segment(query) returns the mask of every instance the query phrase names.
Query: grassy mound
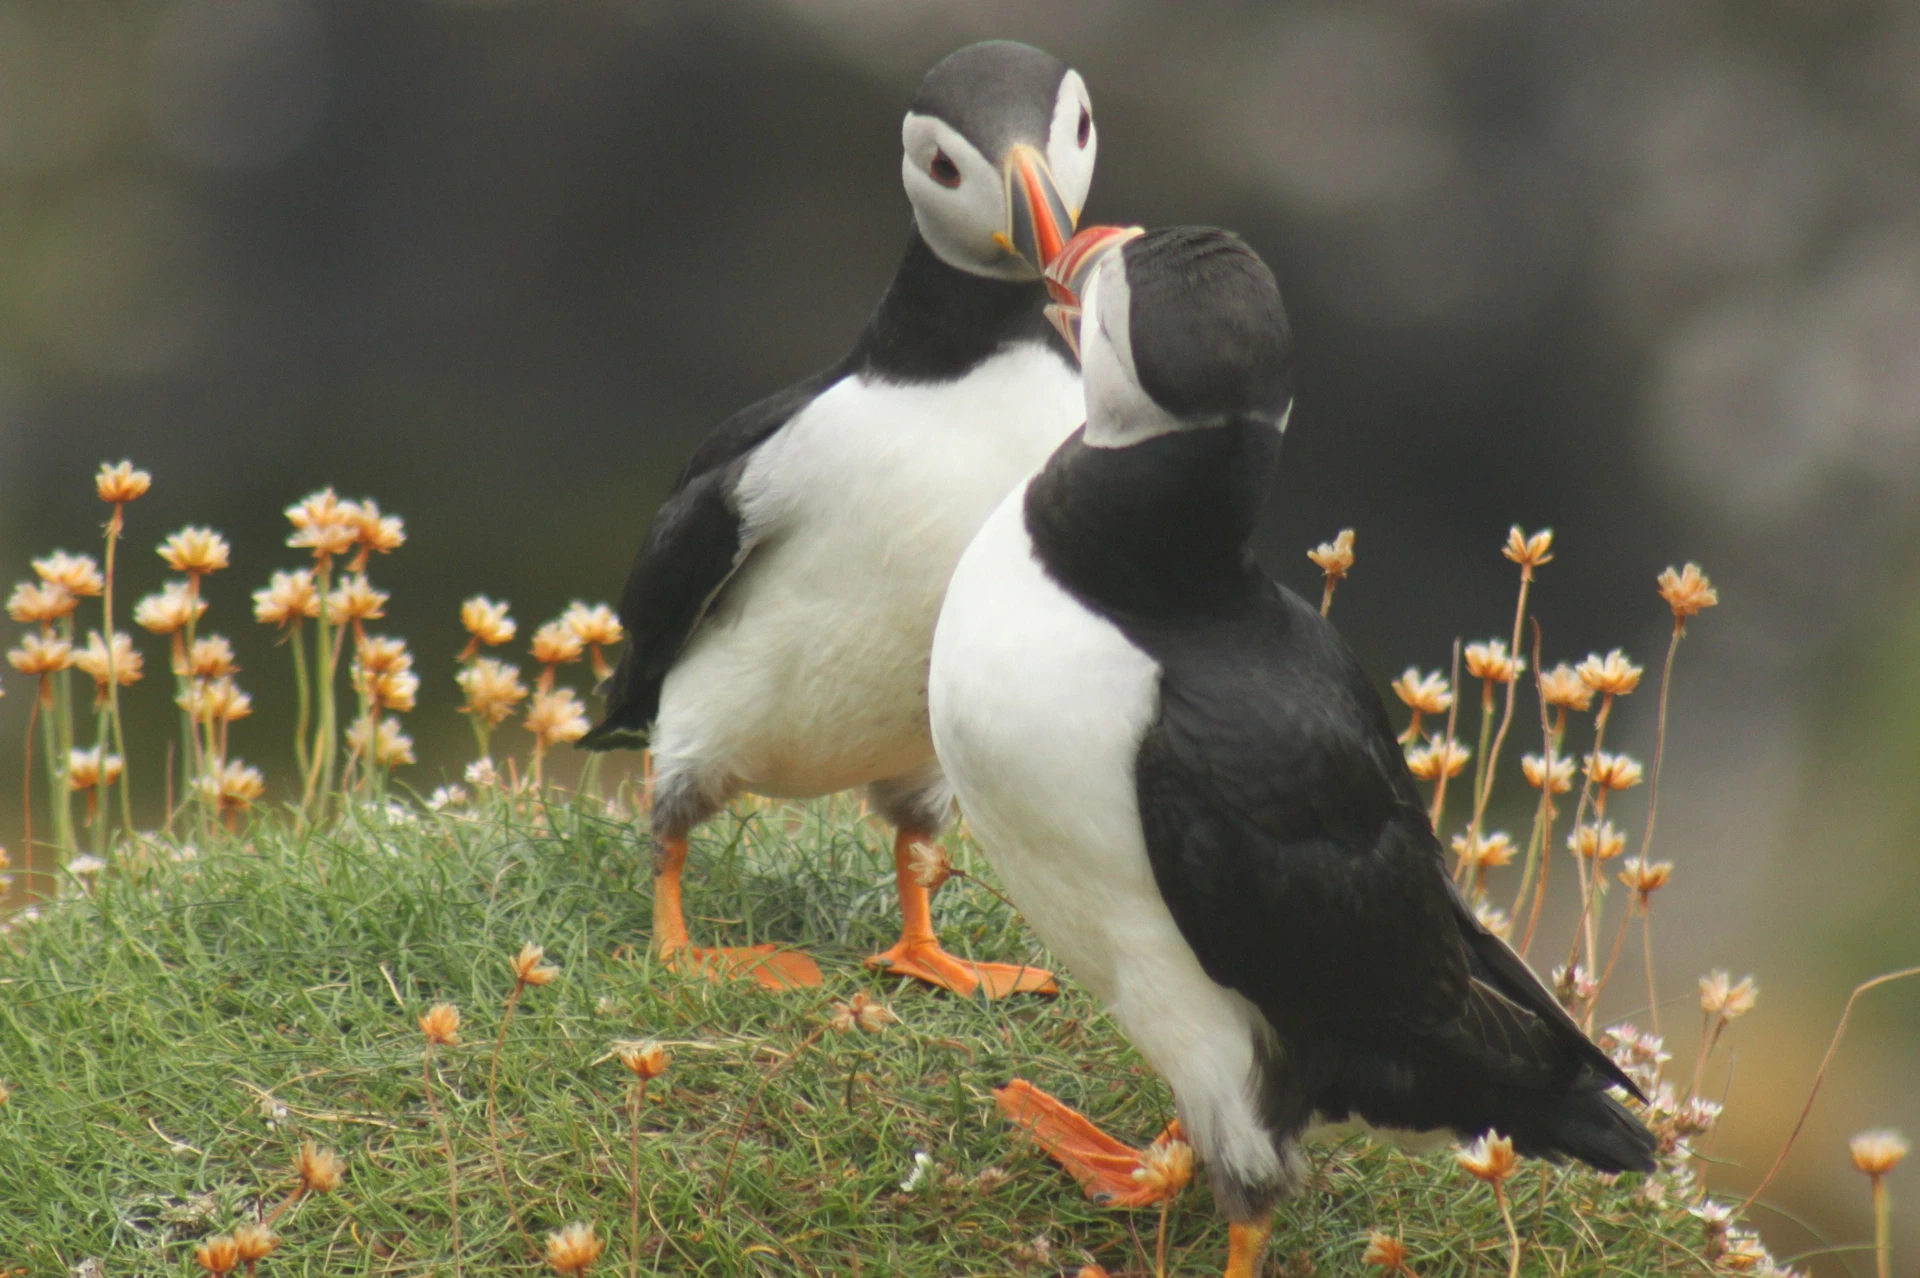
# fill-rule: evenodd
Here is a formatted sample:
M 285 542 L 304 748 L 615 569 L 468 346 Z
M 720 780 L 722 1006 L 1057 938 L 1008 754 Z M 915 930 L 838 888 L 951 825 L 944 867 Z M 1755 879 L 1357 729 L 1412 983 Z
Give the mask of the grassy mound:
M 447 1149 L 426 1091 L 418 1015 L 439 1000 L 462 1008 L 462 1046 L 435 1050 L 431 1083 L 457 1166 L 460 1267 L 467 1274 L 536 1272 L 546 1232 L 587 1220 L 610 1242 L 599 1271 L 670 1274 L 1056 1274 L 1096 1261 L 1117 1274 L 1151 1272 L 1157 1214 L 1098 1210 L 1046 1159 L 1009 1138 L 988 1089 L 1022 1075 L 1144 1143 L 1172 1116 L 1170 1097 L 1084 993 L 987 1005 L 884 980 L 860 968 L 860 957 L 892 940 L 897 922 L 884 834 L 844 804 L 747 810 L 697 839 L 687 883 L 702 939 L 804 943 L 827 972 L 827 989 L 778 995 L 665 970 L 647 955 L 649 847 L 633 823 L 582 805 L 535 820 L 497 803 L 460 814 L 377 812 L 304 839 L 265 821 L 245 840 L 155 850 L 150 865 L 109 874 L 0 936 L 0 1074 L 14 1094 L 0 1110 L 0 1270 L 60 1276 L 97 1257 L 105 1275 L 193 1272 L 194 1244 L 271 1211 L 295 1186 L 290 1162 L 304 1139 L 341 1151 L 349 1172 L 338 1192 L 304 1199 L 275 1222 L 283 1241 L 262 1271 L 346 1276 L 454 1271 Z M 1368 1229 L 1399 1235 L 1420 1278 L 1506 1271 L 1508 1239 L 1492 1196 L 1442 1153 L 1415 1157 L 1357 1138 L 1314 1148 L 1312 1181 L 1278 1218 L 1269 1273 L 1359 1274 Z M 1700 1222 L 1635 1187 L 1530 1164 L 1509 1184 L 1529 1275 L 1702 1273 Z M 1015 916 L 979 884 L 959 880 L 940 894 L 939 921 L 950 948 L 979 957 L 1046 962 Z M 639 1143 L 639 1233 L 630 1228 L 628 1081 L 609 1044 L 646 1036 L 666 1043 L 674 1062 L 648 1093 Z M 1199 1183 L 1171 1207 L 1169 1273 L 1219 1273 L 1226 1235 Z M 508 959 L 528 939 L 543 945 L 562 976 L 522 995 L 498 1062 L 498 1172 L 486 1105 L 489 1059 L 513 978 Z M 874 1034 L 822 1032 L 833 1003 L 859 992 L 885 1000 L 901 1020 Z M 954 841 L 956 862 L 983 872 L 971 849 Z

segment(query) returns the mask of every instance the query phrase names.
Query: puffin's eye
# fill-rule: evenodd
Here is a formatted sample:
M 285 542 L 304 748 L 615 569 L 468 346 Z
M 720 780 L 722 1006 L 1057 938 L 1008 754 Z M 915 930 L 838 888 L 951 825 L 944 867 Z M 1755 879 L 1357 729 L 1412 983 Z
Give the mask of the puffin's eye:
M 941 185 L 948 188 L 957 188 L 961 182 L 961 174 L 957 167 L 944 151 L 938 149 L 929 167 L 929 175 Z
M 1078 146 L 1083 149 L 1088 145 L 1090 139 L 1091 125 L 1090 111 L 1083 107 L 1079 119 L 1077 135 Z

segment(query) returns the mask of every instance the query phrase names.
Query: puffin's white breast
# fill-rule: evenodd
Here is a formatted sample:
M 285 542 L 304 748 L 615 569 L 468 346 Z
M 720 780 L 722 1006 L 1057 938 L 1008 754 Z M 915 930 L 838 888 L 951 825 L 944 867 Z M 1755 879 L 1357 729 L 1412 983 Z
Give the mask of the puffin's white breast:
M 766 793 L 807 796 L 911 773 L 932 760 L 926 708 L 926 672 L 933 627 L 954 564 L 989 512 L 1079 424 L 1083 411 L 1078 375 L 1050 350 L 1029 343 L 1000 353 L 957 382 L 901 385 L 849 377 L 829 388 L 752 456 L 739 490 L 745 532 L 759 542 L 665 682 L 654 746 L 663 766 L 674 761 Z
M 930 679 L 932 731 L 939 758 L 971 829 L 1030 925 L 1067 968 L 1111 1008 L 1137 1049 L 1173 1086 L 1189 1137 L 1206 1157 L 1228 1162 L 1258 1181 L 1277 1171 L 1277 1157 L 1258 1123 L 1251 1093 L 1254 1037 L 1265 1025 L 1250 1003 L 1208 979 L 1157 891 L 1142 834 L 1134 776 L 1138 745 L 1156 715 L 1160 669 L 1110 622 L 1090 611 L 1053 582 L 1035 557 L 1023 520 L 1024 484 L 988 520 L 953 575 L 934 640 Z

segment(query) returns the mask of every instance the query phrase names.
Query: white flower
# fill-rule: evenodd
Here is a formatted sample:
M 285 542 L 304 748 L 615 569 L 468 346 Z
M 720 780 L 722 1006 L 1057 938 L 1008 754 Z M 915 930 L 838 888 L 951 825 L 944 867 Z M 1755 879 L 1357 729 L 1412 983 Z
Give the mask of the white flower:
M 917 1189 L 934 1166 L 933 1158 L 924 1150 L 916 1150 L 913 1156 L 912 1169 L 908 1176 L 899 1185 L 901 1192 L 910 1193 Z

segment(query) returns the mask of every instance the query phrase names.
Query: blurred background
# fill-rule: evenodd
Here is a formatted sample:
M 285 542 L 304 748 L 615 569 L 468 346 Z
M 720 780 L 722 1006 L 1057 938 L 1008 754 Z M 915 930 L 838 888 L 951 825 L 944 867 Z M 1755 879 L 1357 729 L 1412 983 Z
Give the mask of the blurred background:
M 326 483 L 406 516 L 409 544 L 373 569 L 424 676 L 409 781 L 423 791 L 455 775 L 472 746 L 452 679 L 459 599 L 478 590 L 511 600 L 525 636 L 573 598 L 614 600 L 637 540 L 688 449 L 722 415 L 838 357 L 891 275 L 908 219 L 898 180 L 898 119 L 922 71 L 957 44 L 1003 34 L 1043 44 L 1081 69 L 1091 87 L 1103 146 L 1089 219 L 1233 226 L 1275 265 L 1298 333 L 1300 397 L 1264 542 L 1268 565 L 1301 590 L 1319 589 L 1304 549 L 1353 525 L 1360 560 L 1333 613 L 1379 680 L 1510 628 L 1515 572 L 1497 553 L 1509 523 L 1555 528 L 1557 556 L 1536 592 L 1548 662 L 1620 645 L 1651 668 L 1613 738 L 1651 761 L 1656 674 L 1669 623 L 1652 581 L 1665 565 L 1697 558 L 1723 593 L 1681 646 L 1657 853 L 1679 864 L 1654 916 L 1669 1041 L 1684 1068 L 1698 1032 L 1693 977 L 1713 966 L 1759 977 L 1759 1008 L 1734 1028 L 1728 1118 L 1709 1146 L 1720 1192 L 1750 1188 L 1788 1131 L 1850 986 L 1920 953 L 1920 91 L 1920 6 L 1888 0 L 1196 4 L 662 3 L 379 0 L 0 0 L 0 564 L 17 578 L 52 547 L 98 552 L 97 463 L 126 456 L 155 473 L 154 492 L 132 508 L 121 597 L 130 603 L 163 578 L 151 546 L 183 522 L 212 523 L 235 544 L 205 626 L 232 636 L 260 712 L 234 728 L 234 750 L 284 778 L 292 682 L 246 594 L 301 558 L 283 546 L 282 506 Z M 1868 1125 L 1920 1130 L 1920 982 L 1869 995 L 1762 1223 L 1780 1257 L 1871 1239 L 1867 1184 L 1847 1164 L 1846 1136 Z M 170 717 L 162 641 L 140 634 L 151 674 L 128 697 L 139 802 L 151 818 Z M 0 777 L 18 776 L 30 688 L 10 670 L 0 711 Z M 1912 1161 L 1893 1177 L 1904 1263 L 1920 1258 L 1920 1178 Z M 1646 1023 L 1630 959 L 1605 1011 Z M 1807 1259 L 1816 1274 L 1870 1273 L 1869 1254 Z M 0 785 L 0 839 L 18 844 L 18 787 Z

